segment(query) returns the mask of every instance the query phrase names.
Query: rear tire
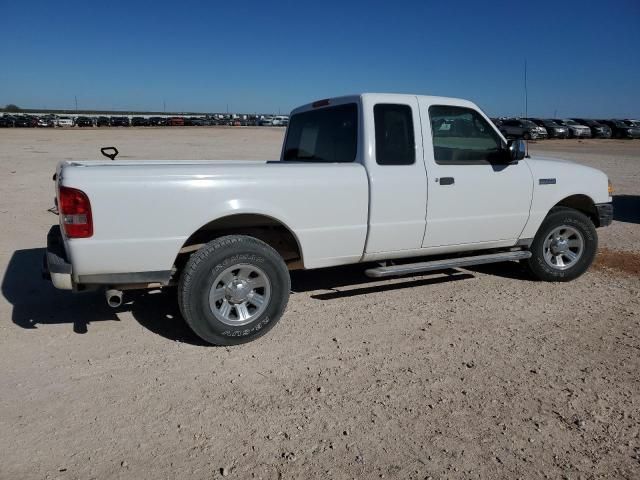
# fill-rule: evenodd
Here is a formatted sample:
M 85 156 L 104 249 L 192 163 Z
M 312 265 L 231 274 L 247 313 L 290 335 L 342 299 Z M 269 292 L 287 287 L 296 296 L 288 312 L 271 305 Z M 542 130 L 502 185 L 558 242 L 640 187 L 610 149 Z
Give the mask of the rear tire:
M 591 265 L 595 257 L 598 244 L 597 232 L 593 223 L 585 214 L 573 209 L 561 207 L 552 210 L 542 223 L 530 248 L 532 257 L 525 262 L 531 274 L 539 280 L 553 282 L 564 282 L 572 280 L 583 274 Z
M 239 235 L 232 235 L 219 238 L 208 243 L 190 257 L 182 273 L 178 288 L 178 298 L 181 311 L 186 322 L 198 336 L 208 343 L 227 346 L 241 344 L 254 340 L 267 333 L 278 322 L 287 305 L 290 289 L 290 279 L 287 267 L 281 256 L 269 245 L 252 237 Z

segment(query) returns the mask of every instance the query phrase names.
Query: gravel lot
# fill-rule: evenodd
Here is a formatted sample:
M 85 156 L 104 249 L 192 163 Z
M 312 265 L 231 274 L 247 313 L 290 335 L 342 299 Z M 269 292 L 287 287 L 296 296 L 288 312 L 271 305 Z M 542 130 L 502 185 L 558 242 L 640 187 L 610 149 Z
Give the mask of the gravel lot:
M 294 274 L 290 306 L 277 327 L 266 337 L 239 348 L 205 347 L 184 325 L 171 292 L 131 295 L 127 304 L 115 311 L 107 307 L 102 294 L 73 295 L 55 290 L 39 276 L 46 231 L 57 219 L 46 210 L 52 205 L 52 173 L 59 160 L 97 158 L 99 146 L 117 145 L 124 159 L 278 158 L 283 130 L 276 128 L 189 128 L 161 129 L 0 129 L 0 271 L 3 295 L 0 299 L 0 460 L 0 479 L 176 478 L 394 478 L 640 478 L 640 141 L 547 141 L 530 145 L 532 152 L 561 156 L 604 169 L 616 186 L 616 222 L 600 232 L 602 252 L 593 270 L 572 283 L 559 285 L 530 281 L 515 263 L 378 282 L 365 279 L 357 267 Z

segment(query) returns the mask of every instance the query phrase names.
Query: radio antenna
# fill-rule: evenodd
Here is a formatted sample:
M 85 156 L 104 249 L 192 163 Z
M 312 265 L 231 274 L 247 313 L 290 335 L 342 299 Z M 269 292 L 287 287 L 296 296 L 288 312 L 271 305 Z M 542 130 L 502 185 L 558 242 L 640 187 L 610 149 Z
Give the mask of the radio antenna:
M 524 79 L 525 113 L 525 118 L 528 119 L 528 100 L 527 77 L 527 61 L 525 57 L 524 64 Z M 525 154 L 525 158 L 530 158 L 529 151 L 529 140 L 525 140 L 526 144 Z

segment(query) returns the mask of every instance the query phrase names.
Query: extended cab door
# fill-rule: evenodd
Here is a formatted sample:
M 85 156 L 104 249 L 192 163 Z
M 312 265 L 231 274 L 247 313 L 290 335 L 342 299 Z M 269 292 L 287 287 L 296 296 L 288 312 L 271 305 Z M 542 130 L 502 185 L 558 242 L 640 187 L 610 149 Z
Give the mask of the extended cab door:
M 508 242 L 517 240 L 528 219 L 533 190 L 532 175 L 526 163 L 522 161 L 508 164 L 504 162 L 504 142 L 488 119 L 470 104 L 464 106 L 431 104 L 429 99 L 421 99 L 420 105 L 423 128 L 425 162 L 430 176 L 427 206 L 427 220 L 423 247 L 481 244 L 501 246 Z
M 370 190 L 369 215 L 369 228 L 365 250 L 366 254 L 417 249 L 421 248 L 425 225 L 427 190 L 426 172 L 423 158 L 421 125 L 418 103 L 416 97 L 387 95 L 363 95 L 364 137 L 364 146 Z

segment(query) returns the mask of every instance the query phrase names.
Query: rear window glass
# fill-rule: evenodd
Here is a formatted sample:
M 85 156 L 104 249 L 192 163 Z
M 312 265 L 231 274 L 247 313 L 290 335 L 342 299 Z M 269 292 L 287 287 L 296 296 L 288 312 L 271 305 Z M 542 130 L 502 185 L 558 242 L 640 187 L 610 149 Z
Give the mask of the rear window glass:
M 358 111 L 357 104 L 352 103 L 303 112 L 293 115 L 289 121 L 283 156 L 284 161 L 330 162 L 339 162 L 346 163 L 355 161 L 357 149 Z

